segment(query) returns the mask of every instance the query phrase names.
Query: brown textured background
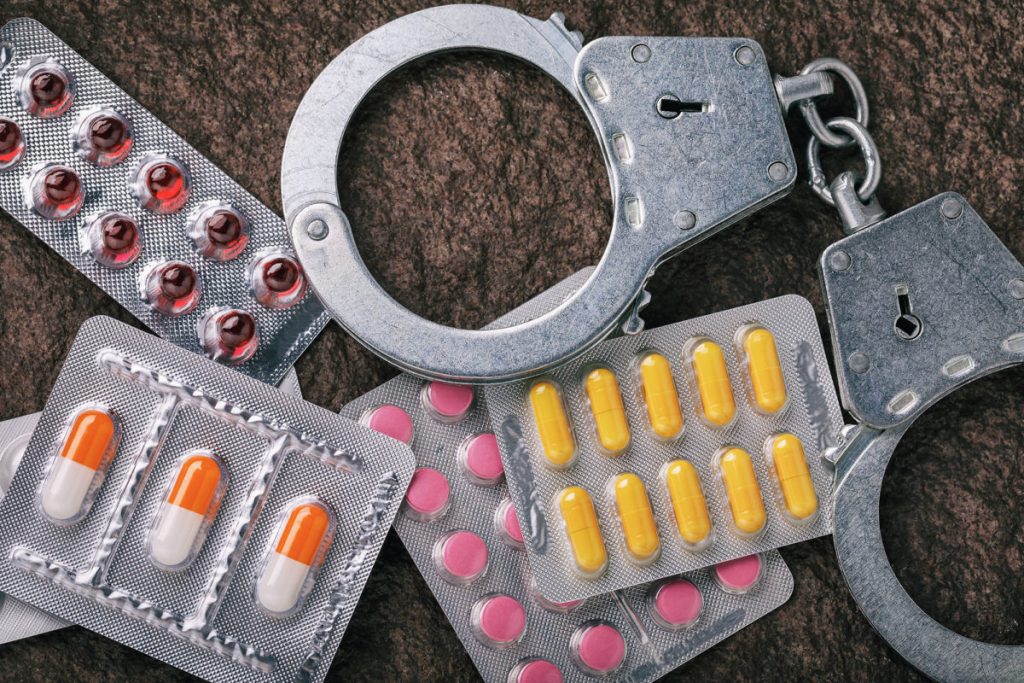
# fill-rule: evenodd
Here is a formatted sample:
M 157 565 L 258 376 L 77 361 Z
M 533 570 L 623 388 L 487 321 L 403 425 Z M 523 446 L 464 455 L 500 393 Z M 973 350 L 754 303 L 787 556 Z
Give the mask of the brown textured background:
M 410 308 L 437 321 L 465 327 L 480 326 L 599 257 L 609 230 L 610 202 L 605 169 L 583 114 L 555 84 L 527 67 L 495 56 L 443 57 L 400 72 L 370 97 L 343 148 L 342 195 L 368 264 L 389 290 Z M 886 162 L 880 200 L 893 213 L 949 188 L 963 193 L 1015 255 L 1024 256 L 1024 194 L 1024 50 L 1021 3 L 795 2 L 759 5 L 711 0 L 673 3 L 525 2 L 515 8 L 541 18 L 559 8 L 589 38 L 605 35 L 745 35 L 761 42 L 775 71 L 791 75 L 813 56 L 838 55 L 862 74 L 872 105 L 871 129 Z M 342 48 L 382 23 L 425 5 L 418 2 L 164 2 L 137 4 L 4 1 L 0 21 L 27 14 L 48 26 L 271 207 L 279 207 L 279 160 L 291 116 L 308 84 Z M 931 615 L 967 636 L 1024 645 L 1024 555 L 1021 392 L 1024 368 L 997 374 L 941 403 L 913 427 L 894 457 L 882 496 L 883 531 L 890 557 L 907 590 Z M 917 679 L 870 629 L 847 594 L 828 538 L 783 550 L 796 578 L 795 595 L 783 608 L 683 667 L 668 679 Z M 821 249 L 841 236 L 837 217 L 800 183 L 790 197 L 663 266 L 652 283 L 653 303 L 644 315 L 651 327 L 792 291 L 809 297 L 823 317 L 816 265 Z M 40 409 L 79 324 L 96 313 L 131 320 L 123 310 L 6 215 L 0 215 L 0 387 L 2 420 Z M 476 671 L 398 540 L 391 534 L 329 675 L 329 680 L 474 680 Z M 73 628 L 0 648 L 0 680 L 186 680 L 189 676 L 82 629 Z M 332 325 L 297 364 L 306 398 L 333 410 L 396 373 Z M 806 137 L 797 119 L 791 127 L 800 150 Z

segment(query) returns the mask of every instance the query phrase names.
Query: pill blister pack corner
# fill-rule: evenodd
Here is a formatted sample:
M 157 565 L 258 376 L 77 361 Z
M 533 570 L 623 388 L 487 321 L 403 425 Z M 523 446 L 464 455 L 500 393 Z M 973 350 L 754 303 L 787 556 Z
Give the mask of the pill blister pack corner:
M 0 531 L 0 588 L 9 595 L 211 681 L 323 680 L 415 468 L 409 447 L 115 320 L 100 317 L 88 320 L 80 330 L 0 508 L 5 523 Z
M 824 456 L 838 441 L 843 422 L 813 309 L 807 299 L 790 295 L 603 342 L 543 377 L 484 389 L 494 430 L 499 442 L 511 496 L 521 523 L 530 565 L 542 594 L 555 601 L 575 600 L 647 582 L 831 533 L 832 467 Z
M 268 383 L 276 384 L 328 322 L 328 316 L 308 286 L 302 268 L 293 254 L 284 221 L 256 199 L 42 25 L 31 19 L 14 19 L 0 29 L 0 206 L 158 334 L 187 349 L 205 354 Z
M 526 683 L 555 680 L 584 681 L 603 676 L 639 682 L 657 679 L 784 603 L 792 593 L 794 579 L 778 553 L 774 551 L 659 582 L 561 605 L 547 600 L 532 583 L 519 525 L 505 486 L 502 465 L 480 389 L 426 381 L 403 374 L 343 407 L 341 414 L 412 445 L 419 466 L 394 526 L 484 679 L 496 683 Z M 590 275 L 584 270 L 494 323 L 493 328 L 529 319 L 557 306 Z

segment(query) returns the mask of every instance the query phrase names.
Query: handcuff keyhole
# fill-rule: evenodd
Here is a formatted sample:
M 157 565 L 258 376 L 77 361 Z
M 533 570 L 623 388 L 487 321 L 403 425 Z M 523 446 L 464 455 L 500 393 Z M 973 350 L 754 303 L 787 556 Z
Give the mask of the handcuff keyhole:
M 903 340 L 910 341 L 919 337 L 923 329 L 923 325 L 920 319 L 912 311 L 912 306 L 910 301 L 909 290 L 906 285 L 898 285 L 896 288 L 897 299 L 899 310 L 899 314 L 894 323 L 894 328 L 897 335 Z
M 659 115 L 666 119 L 673 119 L 684 113 L 701 113 L 709 111 L 711 105 L 706 102 L 684 102 L 674 95 L 669 94 L 663 96 L 658 99 L 656 106 Z

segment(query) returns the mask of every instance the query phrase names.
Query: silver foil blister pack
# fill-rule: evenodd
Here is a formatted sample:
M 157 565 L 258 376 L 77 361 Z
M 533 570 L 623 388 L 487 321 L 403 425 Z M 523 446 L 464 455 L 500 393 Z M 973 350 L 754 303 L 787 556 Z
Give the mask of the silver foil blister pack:
M 277 383 L 329 320 L 312 291 L 294 254 L 283 221 L 42 25 L 32 19 L 15 19 L 0 28 L 0 206 L 163 338 L 192 351 L 205 354 L 268 383 Z
M 793 578 L 778 552 L 770 552 L 718 568 L 709 568 L 657 582 L 565 604 L 549 602 L 533 583 L 517 519 L 505 486 L 500 457 L 481 390 L 466 386 L 444 385 L 403 374 L 343 407 L 341 414 L 412 445 L 418 467 L 401 512 L 395 522 L 396 530 L 485 680 L 497 683 L 553 680 L 557 671 L 566 681 L 586 681 L 598 675 L 639 682 L 657 679 L 785 602 L 793 590 Z M 556 306 L 576 289 L 588 274 L 582 271 L 497 321 L 492 327 L 528 319 Z
M 100 317 L 88 320 L 79 332 L 0 510 L 5 523 L 0 535 L 0 587 L 9 595 L 209 680 L 286 681 L 323 679 L 411 477 L 415 459 L 408 448 L 338 416 L 114 320 Z M 100 463 L 87 486 L 77 476 L 93 466 Z M 160 526 L 170 518 L 178 521 L 173 534 Z
M 843 421 L 813 309 L 806 299 L 790 295 L 603 342 L 577 359 L 538 379 L 485 388 L 493 429 L 498 438 L 510 493 L 518 514 L 531 567 L 541 592 L 551 600 L 575 600 L 640 584 L 831 533 L 832 470 L 824 455 L 837 444 Z M 677 406 L 681 428 L 654 430 L 656 412 Z M 702 508 L 707 533 L 691 538 L 688 525 Z M 765 363 L 764 341 L 773 341 L 775 362 Z M 604 558 L 592 547 L 603 542 Z M 587 513 L 586 493 L 594 507 Z M 757 390 L 750 366 L 756 366 Z M 642 363 L 652 357 L 661 365 Z M 564 514 L 576 515 L 566 525 Z

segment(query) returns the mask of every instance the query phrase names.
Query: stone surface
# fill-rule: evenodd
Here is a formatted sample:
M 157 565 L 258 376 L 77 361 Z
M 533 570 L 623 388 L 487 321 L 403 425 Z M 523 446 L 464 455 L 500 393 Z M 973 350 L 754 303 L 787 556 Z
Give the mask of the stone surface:
M 370 96 L 342 150 L 341 194 L 370 268 L 405 305 L 440 322 L 476 328 L 600 257 L 609 229 L 608 177 L 584 116 L 556 85 L 516 62 L 494 56 L 447 57 L 413 65 Z M 774 70 L 791 75 L 814 56 L 835 55 L 849 62 L 864 80 L 872 107 L 871 129 L 886 164 L 879 199 L 893 212 L 948 189 L 962 192 L 1015 254 L 1023 257 L 1024 117 L 1024 44 L 1019 35 L 1022 8 L 1013 2 L 793 2 L 783 5 L 701 0 L 675 4 L 629 0 L 613 3 L 520 3 L 519 10 L 542 17 L 559 8 L 584 35 L 745 35 L 760 41 Z M 279 208 L 279 161 L 290 118 L 308 84 L 339 51 L 364 33 L 424 2 L 345 2 L 45 3 L 9 0 L 0 7 L 0 22 L 21 15 L 37 17 L 270 206 Z M 932 615 L 966 635 L 1004 643 L 1024 643 L 1024 557 L 1021 390 L 1024 368 L 994 375 L 937 406 L 914 427 L 896 454 L 882 496 L 885 541 L 905 587 Z M 846 591 L 828 538 L 783 550 L 797 580 L 790 603 L 666 679 L 917 679 L 865 623 Z M 818 254 L 841 235 L 838 218 L 800 183 L 790 197 L 663 266 L 650 285 L 654 299 L 645 316 L 651 327 L 794 291 L 810 298 L 825 324 L 816 272 Z M 2 420 L 40 409 L 80 323 L 102 313 L 130 322 L 128 314 L 5 214 L 0 216 L 0 387 Z M 397 538 L 390 535 L 328 680 L 475 680 L 475 669 Z M 78 627 L 0 648 L 0 680 L 186 680 L 187 675 Z M 305 395 L 332 410 L 396 374 L 332 324 L 297 365 Z M 798 117 L 790 125 L 800 151 L 807 136 Z

